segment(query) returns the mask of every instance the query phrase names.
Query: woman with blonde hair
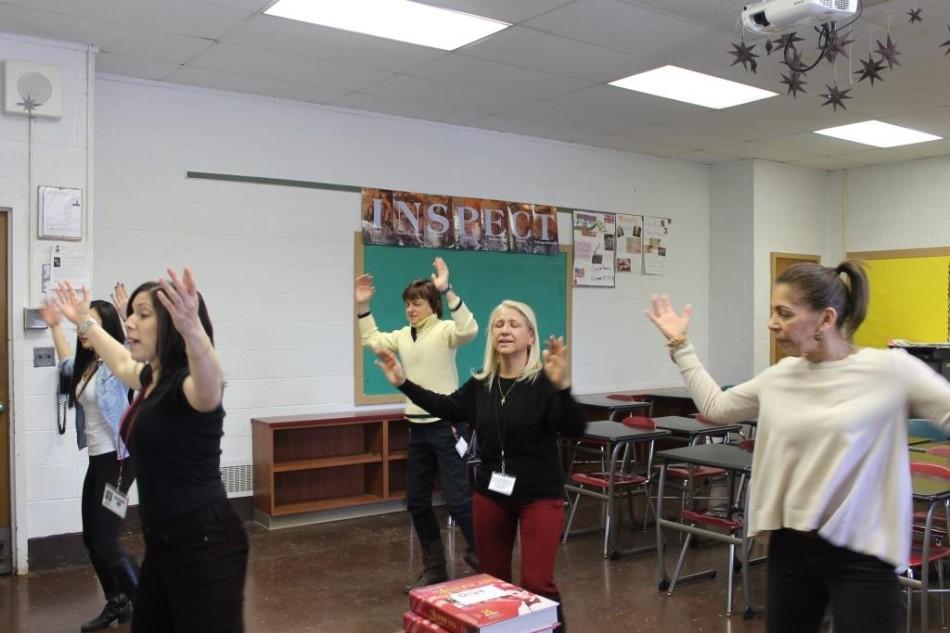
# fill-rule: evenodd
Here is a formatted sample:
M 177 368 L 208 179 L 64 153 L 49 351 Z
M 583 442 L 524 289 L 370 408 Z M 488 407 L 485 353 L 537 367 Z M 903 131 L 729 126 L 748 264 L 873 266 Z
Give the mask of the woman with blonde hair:
M 444 395 L 431 392 L 407 380 L 401 364 L 391 352 L 380 351 L 378 363 L 389 382 L 401 390 L 408 398 L 431 413 L 449 421 L 467 420 L 474 424 L 479 440 L 481 461 L 476 472 L 473 506 L 476 548 L 482 571 L 508 582 L 512 581 L 511 562 L 516 533 L 521 532 L 521 587 L 560 602 L 560 595 L 554 580 L 555 557 L 563 524 L 564 477 L 559 458 L 557 436 L 575 437 L 583 433 L 586 424 L 583 413 L 571 395 L 566 346 L 561 338 L 548 337 L 543 355 L 539 349 L 537 320 L 532 309 L 523 303 L 506 299 L 492 311 L 483 368 L 452 394 Z M 559 618 L 563 625 L 563 614 L 559 606 Z

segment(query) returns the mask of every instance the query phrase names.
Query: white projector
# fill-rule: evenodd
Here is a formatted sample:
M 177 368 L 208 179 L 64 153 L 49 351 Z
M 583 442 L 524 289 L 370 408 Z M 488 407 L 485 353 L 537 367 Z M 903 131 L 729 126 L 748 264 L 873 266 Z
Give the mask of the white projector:
M 858 12 L 860 0 L 765 0 L 744 7 L 741 14 L 742 24 L 747 31 L 765 34 L 775 34 L 794 28 L 844 19 L 852 17 Z

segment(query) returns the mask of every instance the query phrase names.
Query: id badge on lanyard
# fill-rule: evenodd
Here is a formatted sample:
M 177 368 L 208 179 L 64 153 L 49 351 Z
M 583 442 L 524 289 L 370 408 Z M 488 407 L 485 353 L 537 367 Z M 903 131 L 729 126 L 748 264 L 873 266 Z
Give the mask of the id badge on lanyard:
M 516 480 L 516 476 L 505 473 L 505 452 L 502 448 L 501 455 L 501 471 L 493 471 L 488 486 L 489 490 L 507 496 L 511 496 L 513 492 Z
M 110 483 L 105 483 L 104 492 L 102 500 L 102 505 L 107 509 L 123 519 L 126 517 L 128 506 L 128 499 L 126 495 Z

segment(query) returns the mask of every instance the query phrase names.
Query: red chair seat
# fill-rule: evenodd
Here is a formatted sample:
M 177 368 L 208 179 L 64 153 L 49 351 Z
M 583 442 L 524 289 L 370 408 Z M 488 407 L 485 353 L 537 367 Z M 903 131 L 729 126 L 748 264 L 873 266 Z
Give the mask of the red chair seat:
M 723 476 L 726 474 L 726 470 L 712 467 L 698 466 L 693 468 L 691 476 L 695 479 L 699 479 Z M 667 468 L 667 477 L 675 479 L 688 480 L 690 476 L 690 471 L 688 466 L 682 465 L 680 466 L 672 466 Z M 656 465 L 655 470 L 660 468 Z
M 731 531 L 739 531 L 742 527 L 742 523 L 741 519 L 730 520 L 724 517 L 717 516 L 708 512 L 699 511 L 684 510 L 680 514 L 682 520 L 686 522 L 704 525 L 709 527 L 713 527 Z
M 950 557 L 950 547 L 932 545 L 930 549 L 930 562 Z M 918 544 L 914 544 L 911 554 L 909 564 L 910 567 L 921 567 L 923 563 L 922 550 Z
M 594 472 L 592 473 L 573 473 L 570 478 L 573 482 L 584 485 L 606 489 L 609 487 L 609 474 L 605 472 Z M 648 480 L 644 477 L 639 475 L 627 473 L 618 473 L 614 475 L 614 487 L 645 484 Z

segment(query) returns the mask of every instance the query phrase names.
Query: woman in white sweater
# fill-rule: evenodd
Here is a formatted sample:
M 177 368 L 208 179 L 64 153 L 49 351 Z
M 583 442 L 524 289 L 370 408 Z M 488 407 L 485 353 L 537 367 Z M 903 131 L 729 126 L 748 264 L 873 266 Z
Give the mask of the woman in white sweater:
M 649 316 L 664 336 L 698 409 L 709 420 L 727 423 L 758 417 L 758 430 L 751 482 L 748 534 L 771 532 L 768 556 L 766 621 L 768 633 L 807 633 L 818 630 L 826 608 L 830 602 L 836 633 L 892 633 L 898 629 L 900 606 L 895 570 L 906 567 L 911 545 L 912 498 L 906 435 L 908 413 L 932 420 L 950 432 L 950 383 L 904 351 L 855 347 L 851 338 L 866 316 L 868 300 L 867 278 L 858 263 L 845 262 L 833 269 L 810 263 L 791 266 L 777 280 L 772 292 L 769 328 L 787 357 L 748 381 L 722 392 L 701 364 L 687 338 L 690 305 L 677 315 L 666 296 L 653 298 Z

